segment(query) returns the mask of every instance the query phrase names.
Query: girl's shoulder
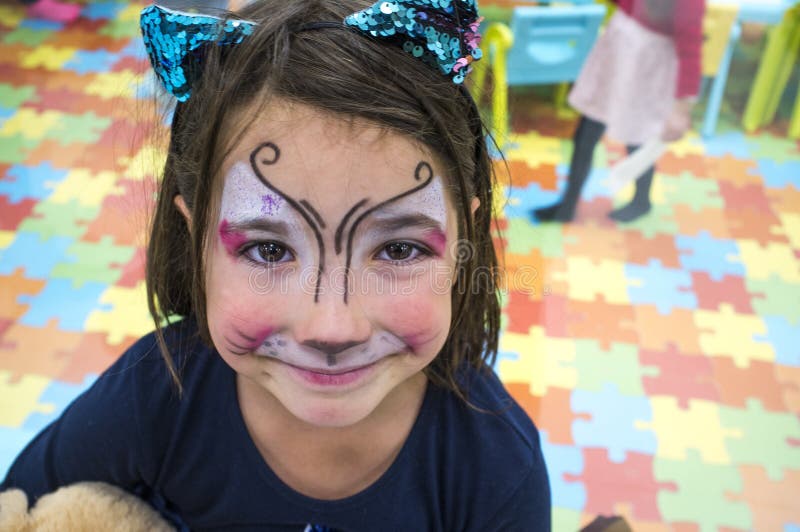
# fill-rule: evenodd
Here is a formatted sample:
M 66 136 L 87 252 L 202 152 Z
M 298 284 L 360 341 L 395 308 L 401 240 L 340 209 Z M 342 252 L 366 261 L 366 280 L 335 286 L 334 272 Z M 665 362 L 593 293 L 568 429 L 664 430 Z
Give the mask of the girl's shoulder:
M 99 378 L 113 378 L 121 375 L 130 377 L 151 376 L 155 374 L 162 374 L 166 377 L 166 381 L 171 381 L 165 360 L 162 354 L 157 335 L 155 330 L 134 342 Z M 204 345 L 199 336 L 196 322 L 190 318 L 186 318 L 170 324 L 162 329 L 164 343 L 168 350 L 176 369 L 180 372 L 185 372 L 191 367 L 189 361 L 200 358 L 206 358 L 210 349 Z
M 501 442 L 511 448 L 517 448 L 526 456 L 540 451 L 539 433 L 533 421 L 509 393 L 494 371 L 490 368 L 477 369 L 470 366 L 462 369 L 457 377 L 466 395 L 466 402 L 451 392 L 446 400 L 449 405 L 448 412 L 451 420 L 442 420 L 446 425 L 471 435 L 476 442 L 485 442 L 494 446 Z
M 440 490 L 450 515 L 470 516 L 482 525 L 476 527 L 466 522 L 452 523 L 451 529 L 490 529 L 499 515 L 518 518 L 527 525 L 518 529 L 543 530 L 549 514 L 550 495 L 549 482 L 537 428 L 531 419 L 507 391 L 493 370 L 464 369 L 459 376 L 467 395 L 468 404 L 448 390 L 435 389 L 427 416 L 430 424 L 427 457 L 438 462 L 434 467 L 443 473 Z M 531 523 L 537 523 L 533 528 L 527 527 Z
M 218 356 L 200 340 L 196 324 L 193 319 L 187 318 L 163 328 L 163 337 L 174 366 L 181 377 L 183 391 L 181 395 L 170 374 L 155 332 L 145 335 L 128 348 L 112 365 L 99 376 L 88 393 L 112 398 L 116 395 L 123 404 L 127 404 L 145 420 L 154 412 L 162 419 L 171 413 L 175 414 L 187 404 L 187 399 L 197 392 L 197 383 L 203 379 L 203 375 L 213 370 Z

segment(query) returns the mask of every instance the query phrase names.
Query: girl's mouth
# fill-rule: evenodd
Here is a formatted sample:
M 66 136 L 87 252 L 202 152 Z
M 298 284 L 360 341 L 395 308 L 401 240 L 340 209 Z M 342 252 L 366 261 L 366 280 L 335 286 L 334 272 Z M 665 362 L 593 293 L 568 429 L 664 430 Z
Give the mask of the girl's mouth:
M 291 373 L 301 379 L 306 383 L 318 387 L 333 387 L 351 385 L 364 378 L 372 372 L 377 362 L 373 363 L 356 367 L 338 369 L 324 368 L 310 368 L 297 366 L 287 363 Z

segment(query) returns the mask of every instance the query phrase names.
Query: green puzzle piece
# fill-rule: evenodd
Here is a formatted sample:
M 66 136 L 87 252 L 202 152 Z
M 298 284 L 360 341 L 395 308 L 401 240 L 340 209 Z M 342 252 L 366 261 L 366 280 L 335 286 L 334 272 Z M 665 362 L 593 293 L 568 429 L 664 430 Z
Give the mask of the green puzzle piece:
M 639 232 L 646 238 L 653 239 L 657 234 L 678 235 L 679 229 L 674 216 L 673 208 L 671 204 L 656 204 L 648 214 L 632 222 L 625 224 L 624 229 Z
M 602 392 L 606 383 L 614 383 L 623 395 L 640 397 L 646 395 L 643 387 L 642 376 L 657 376 L 661 373 L 657 367 L 641 367 L 638 355 L 638 346 L 630 344 L 612 343 L 609 351 L 603 350 L 598 342 L 593 340 L 575 340 L 575 347 L 576 355 L 574 363 L 577 370 L 577 389 L 598 392 Z
M 725 526 L 739 530 L 752 530 L 752 515 L 746 503 L 733 501 L 726 494 L 739 494 L 742 489 L 742 480 L 738 470 L 730 466 L 704 463 L 696 450 L 688 450 L 686 460 L 676 461 L 655 457 L 653 464 L 654 475 L 657 482 L 674 482 L 677 488 L 674 492 L 663 490 L 659 492 L 657 498 L 659 508 L 665 523 L 679 523 L 683 522 L 698 523 L 700 532 L 715 532 L 721 527 Z M 674 430 L 682 430 L 679 426 Z
M 17 230 L 22 231 L 28 231 L 38 233 L 42 240 L 47 240 L 55 236 L 64 236 L 78 238 L 87 231 L 87 223 L 94 219 L 99 212 L 101 206 L 86 206 L 79 204 L 75 199 L 67 203 L 59 204 L 46 201 L 38 203 L 34 208 L 31 216 L 22 221 Z
M 790 323 L 798 324 L 798 301 L 800 301 L 800 285 L 788 283 L 776 275 L 771 275 L 769 280 L 760 280 L 745 278 L 747 290 L 752 295 L 751 303 L 756 313 L 761 316 L 780 316 L 786 318 Z M 763 294 L 762 298 L 757 294 Z
M 64 278 L 71 279 L 75 285 L 79 287 L 84 283 L 94 281 L 109 284 L 117 283 L 122 274 L 121 267 L 113 268 L 114 263 L 121 266 L 133 259 L 135 248 L 131 246 L 114 246 L 112 236 L 105 236 L 98 243 L 82 241 L 75 242 L 66 251 L 67 255 L 74 257 L 77 261 L 70 263 L 60 263 L 55 266 L 51 274 L 52 278 Z
M 800 148 L 795 140 L 783 137 L 777 137 L 767 132 L 762 132 L 756 137 L 745 137 L 748 144 L 754 146 L 751 152 L 754 158 L 761 159 L 769 159 L 779 164 L 800 160 Z
M 20 134 L 16 134 L 9 136 L 0 136 L 0 164 L 17 164 L 25 162 L 29 151 L 37 146 L 41 141 L 37 139 L 26 139 Z
M 720 193 L 718 181 L 709 179 L 698 179 L 689 172 L 682 172 L 679 176 L 659 175 L 666 200 L 669 205 L 681 204 L 690 206 L 694 212 L 699 212 L 706 208 L 721 209 L 725 206 Z
M 552 509 L 552 530 L 560 531 L 561 530 L 579 530 L 582 516 L 582 512 L 570 509 L 554 506 Z
M 129 21 L 123 21 L 114 19 L 116 20 L 111 20 L 97 32 L 101 35 L 108 36 L 115 39 L 134 38 L 139 37 L 139 29 L 138 25 Z
M 92 112 L 88 112 L 81 115 L 63 115 L 56 127 L 46 133 L 46 138 L 50 138 L 58 141 L 63 145 L 74 143 L 92 144 L 98 141 L 105 130 L 111 125 L 113 119 L 105 117 L 99 117 Z
M 28 100 L 32 100 L 36 92 L 36 87 L 28 85 L 22 86 L 16 86 L 4 83 L 0 83 L 0 106 L 11 109 L 15 109 Z
M 563 248 L 564 240 L 562 228 L 559 224 L 544 224 L 536 226 L 525 219 L 517 217 L 508 219 L 508 225 L 504 232 L 508 243 L 507 252 L 522 255 L 528 254 L 532 249 L 538 249 L 544 257 L 558 257 L 563 256 Z
M 20 27 L 5 35 L 2 41 L 6 44 L 13 44 L 15 43 L 24 44 L 31 47 L 35 47 L 40 45 L 48 38 L 53 35 L 53 30 L 36 30 L 28 28 Z
M 725 428 L 741 430 L 741 437 L 727 438 L 726 446 L 734 463 L 757 465 L 763 467 L 769 477 L 774 481 L 782 480 L 784 470 L 796 470 L 800 465 L 800 447 L 789 444 L 788 439 L 800 440 L 800 420 L 795 413 L 787 412 L 775 412 L 765 411 L 759 401 L 751 398 L 747 402 L 747 410 L 720 405 L 719 410 L 720 423 Z

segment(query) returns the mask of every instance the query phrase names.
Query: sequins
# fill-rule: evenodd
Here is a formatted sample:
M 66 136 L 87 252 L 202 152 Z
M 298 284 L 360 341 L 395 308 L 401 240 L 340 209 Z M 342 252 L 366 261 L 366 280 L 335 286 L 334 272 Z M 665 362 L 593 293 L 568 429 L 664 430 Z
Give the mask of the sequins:
M 140 22 L 143 40 L 154 70 L 168 91 L 182 102 L 189 99 L 194 78 L 201 70 L 202 48 L 207 43 L 216 43 L 222 45 L 238 44 L 248 35 L 252 34 L 254 23 L 240 20 L 226 20 L 206 15 L 196 15 L 174 11 L 152 4 L 141 11 Z
M 469 72 L 471 63 L 481 58 L 479 24 L 482 19 L 478 18 L 476 0 L 397 0 L 378 2 L 345 18 L 344 24 L 367 35 L 383 39 L 450 77 L 454 83 L 461 84 Z M 203 47 L 211 42 L 220 45 L 235 45 L 251 34 L 256 23 L 251 21 L 223 19 L 211 16 L 190 14 L 171 10 L 152 4 L 142 10 L 140 20 L 143 40 L 154 70 L 167 90 L 182 102 L 190 98 L 192 85 L 202 71 Z
M 396 0 L 375 2 L 372 6 L 346 17 L 345 24 L 373 37 L 381 38 L 398 46 L 408 53 L 452 78 L 454 83 L 461 84 L 470 70 L 469 65 L 483 56 L 480 47 L 479 20 L 475 0 Z

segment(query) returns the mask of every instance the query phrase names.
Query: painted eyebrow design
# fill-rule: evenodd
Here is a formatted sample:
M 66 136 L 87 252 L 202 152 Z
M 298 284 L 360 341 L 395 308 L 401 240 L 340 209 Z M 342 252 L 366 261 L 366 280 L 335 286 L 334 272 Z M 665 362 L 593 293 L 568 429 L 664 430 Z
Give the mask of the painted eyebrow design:
M 289 227 L 285 222 L 259 218 L 255 218 L 238 222 L 231 222 L 226 229 L 229 233 L 230 232 L 258 231 L 275 233 L 276 235 L 287 237 L 290 233 Z
M 422 213 L 415 213 L 411 214 L 393 215 L 388 216 L 374 215 L 365 222 L 368 228 L 383 232 L 392 232 L 406 228 L 412 227 L 417 228 L 438 230 L 444 232 L 444 227 L 436 220 Z

